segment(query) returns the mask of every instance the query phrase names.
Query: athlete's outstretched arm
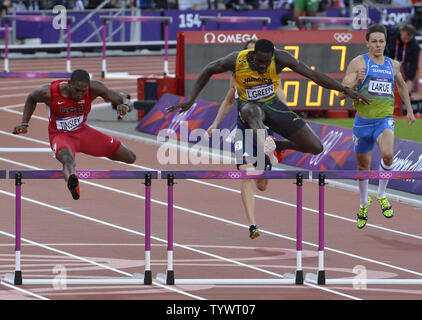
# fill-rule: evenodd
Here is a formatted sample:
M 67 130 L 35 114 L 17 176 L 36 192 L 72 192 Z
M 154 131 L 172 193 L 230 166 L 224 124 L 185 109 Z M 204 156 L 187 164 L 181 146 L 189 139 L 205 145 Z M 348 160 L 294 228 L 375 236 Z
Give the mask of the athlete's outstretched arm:
M 275 55 L 277 64 L 290 68 L 294 71 L 312 80 L 319 85 L 325 88 L 334 90 L 342 92 L 351 98 L 358 100 L 364 103 L 369 104 L 370 102 L 367 98 L 357 93 L 349 88 L 344 86 L 336 80 L 330 77 L 325 74 L 311 69 L 303 63 L 294 58 L 291 54 L 286 51 L 282 50 L 276 50 Z
M 123 96 L 117 92 L 109 88 L 101 82 L 96 80 L 92 80 L 90 84 L 91 84 L 91 90 L 92 100 L 99 96 L 117 106 L 117 113 L 121 116 L 125 115 L 127 112 L 131 112 L 133 109 L 133 103 L 128 99 Z
M 48 105 L 50 104 L 50 84 L 46 84 L 36 89 L 28 95 L 26 100 L 22 117 L 22 121 L 20 125 L 15 126 L 13 130 L 13 134 L 19 134 L 23 133 L 23 134 L 27 133 L 27 129 L 29 125 L 29 122 L 35 109 L 36 109 L 37 103 L 44 103 Z
M 168 112 L 172 112 L 178 109 L 180 109 L 179 113 L 187 110 L 191 107 L 201 91 L 205 86 L 208 82 L 212 75 L 225 72 L 230 71 L 234 72 L 235 67 L 236 59 L 238 52 L 234 52 L 224 57 L 209 63 L 202 69 L 194 85 L 193 92 L 192 92 L 188 101 L 177 104 L 173 106 L 168 107 L 167 110 Z
M 342 82 L 342 85 L 348 87 L 353 90 L 357 90 L 356 89 L 360 83 L 364 80 L 365 74 L 365 68 L 366 64 L 365 61 L 362 56 L 358 56 L 353 59 L 352 60 L 347 67 L 345 76 Z M 345 94 L 341 92 L 340 92 L 338 97 L 342 100 L 348 97 L 349 96 Z
M 395 80 L 399 94 L 402 100 L 405 104 L 407 111 L 407 116 L 408 124 L 411 124 L 416 121 L 413 111 L 410 100 L 410 97 L 406 82 L 404 80 L 401 73 L 400 69 L 400 65 L 398 61 L 394 60 L 393 61 L 393 67 L 395 75 Z

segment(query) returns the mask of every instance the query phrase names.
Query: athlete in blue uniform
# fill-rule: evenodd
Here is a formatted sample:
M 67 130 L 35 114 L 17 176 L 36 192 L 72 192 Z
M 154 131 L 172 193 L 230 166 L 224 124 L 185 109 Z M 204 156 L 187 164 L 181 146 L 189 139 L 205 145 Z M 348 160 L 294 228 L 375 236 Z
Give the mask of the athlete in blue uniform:
M 394 107 L 394 87 L 396 83 L 401 99 L 406 104 L 408 124 L 412 124 L 415 120 L 412 109 L 408 90 L 400 71 L 400 63 L 383 55 L 386 44 L 386 28 L 382 25 L 371 25 L 366 32 L 366 41 L 369 52 L 354 58 L 349 64 L 342 84 L 356 90 L 362 95 L 371 100 L 371 104 L 363 104 L 359 101 L 354 101 L 354 107 L 357 111 L 353 128 L 353 138 L 358 170 L 370 170 L 373 149 L 376 143 L 379 147 L 381 155 L 379 170 L 391 170 L 393 166 L 394 148 L 394 121 L 393 117 Z M 368 217 L 368 208 L 372 200 L 368 195 L 368 180 L 359 180 L 360 208 L 357 221 L 357 228 L 363 228 L 366 224 Z M 393 210 L 385 194 L 388 180 L 379 180 L 378 190 L 376 198 L 380 205 L 383 215 L 388 218 L 393 217 Z M 348 97 L 340 93 L 340 99 Z

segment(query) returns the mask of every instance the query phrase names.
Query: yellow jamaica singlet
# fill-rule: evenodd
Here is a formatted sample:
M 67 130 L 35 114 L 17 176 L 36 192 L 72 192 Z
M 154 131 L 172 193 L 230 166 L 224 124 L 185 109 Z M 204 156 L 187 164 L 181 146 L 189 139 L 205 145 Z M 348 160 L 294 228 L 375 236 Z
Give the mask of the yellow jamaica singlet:
M 256 71 L 251 69 L 247 59 L 247 53 L 254 49 L 247 49 L 239 52 L 236 60 L 235 73 L 232 75 L 235 82 L 238 95 L 240 100 L 258 102 L 265 102 L 275 97 L 279 86 L 280 80 L 279 74 L 277 74 L 276 69 L 275 58 L 273 57 L 270 65 L 265 73 L 261 74 Z

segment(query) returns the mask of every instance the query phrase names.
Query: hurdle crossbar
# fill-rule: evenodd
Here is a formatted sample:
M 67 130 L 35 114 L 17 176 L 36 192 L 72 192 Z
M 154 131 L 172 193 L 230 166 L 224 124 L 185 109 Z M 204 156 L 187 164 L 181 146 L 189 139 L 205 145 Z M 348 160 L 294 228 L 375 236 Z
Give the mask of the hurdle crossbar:
M 262 25 L 262 29 L 265 30 L 267 29 L 267 25 L 271 23 L 271 18 L 269 17 L 261 17 L 229 16 L 198 16 L 201 21 L 201 25 L 202 31 L 205 31 L 206 21 L 210 21 L 218 23 L 261 23 Z
M 75 17 L 68 16 L 66 19 L 67 41 L 66 72 L 11 72 L 9 69 L 9 21 L 12 20 L 17 21 L 40 22 L 52 22 L 55 17 L 56 16 L 25 15 L 6 15 L 0 18 L 5 21 L 5 27 L 4 40 L 5 44 L 4 63 L 4 72 L 0 72 L 0 78 L 70 78 L 71 70 L 71 24 L 75 19 Z
M 343 24 L 347 25 L 353 23 L 354 18 L 346 17 L 316 17 L 306 16 L 302 16 L 298 18 L 301 22 L 307 23 L 305 22 L 314 23 L 322 23 L 339 24 Z
M 324 233 L 325 189 L 326 179 L 353 179 L 358 180 L 375 179 L 379 180 L 384 179 L 392 180 L 407 179 L 422 179 L 422 171 L 357 171 L 349 170 L 345 171 L 337 170 L 329 170 L 325 171 L 312 171 L 313 175 L 318 175 L 319 192 L 318 233 L 318 274 L 310 273 L 306 274 L 305 280 L 311 283 L 315 283 L 319 285 L 334 284 L 371 284 L 375 285 L 390 284 L 388 285 L 397 284 L 407 285 L 410 284 L 422 284 L 422 279 L 373 279 L 346 277 L 348 278 L 327 278 L 326 276 L 324 264 L 324 250 L 325 246 Z
M 151 179 L 157 179 L 158 175 L 158 171 L 120 170 L 77 170 L 78 179 L 144 179 L 145 189 L 145 270 L 143 276 L 138 273 L 134 273 L 132 277 L 120 278 L 66 279 L 59 279 L 67 284 L 101 284 L 105 285 L 122 284 L 152 284 L 151 265 L 150 250 L 151 252 Z M 15 272 L 5 274 L 4 281 L 17 285 L 52 285 L 57 283 L 57 279 L 44 278 L 40 279 L 29 278 L 23 278 L 21 266 L 21 193 L 22 179 L 56 179 L 63 178 L 62 172 L 57 170 L 9 170 L 9 179 L 15 179 L 15 184 L 16 188 L 15 195 L 16 208 L 15 213 Z M 2 173 L 0 170 L 0 178 Z
M 131 75 L 127 72 L 123 72 L 111 73 L 107 72 L 106 38 L 107 32 L 106 27 L 107 23 L 111 21 L 118 22 L 158 22 L 164 24 L 164 68 L 163 75 L 169 75 L 168 58 L 168 25 L 173 21 L 173 17 L 159 16 L 99 16 L 103 23 L 102 38 L 103 45 L 102 48 L 102 79 L 137 79 L 143 75 Z
M 223 171 L 161 171 L 161 179 L 167 179 L 168 191 L 168 244 L 167 251 L 168 253 L 167 274 L 158 273 L 156 279 L 161 282 L 169 285 L 186 284 L 287 284 L 303 284 L 302 255 L 302 192 L 303 178 L 309 178 L 309 172 L 305 171 L 293 171 L 289 170 L 283 171 L 268 171 L 246 170 L 244 171 L 236 170 Z M 296 179 L 297 191 L 297 226 L 296 231 L 297 235 L 296 240 L 296 274 L 280 274 L 280 278 L 268 279 L 175 279 L 173 264 L 173 212 L 174 202 L 173 191 L 175 179 L 277 179 Z

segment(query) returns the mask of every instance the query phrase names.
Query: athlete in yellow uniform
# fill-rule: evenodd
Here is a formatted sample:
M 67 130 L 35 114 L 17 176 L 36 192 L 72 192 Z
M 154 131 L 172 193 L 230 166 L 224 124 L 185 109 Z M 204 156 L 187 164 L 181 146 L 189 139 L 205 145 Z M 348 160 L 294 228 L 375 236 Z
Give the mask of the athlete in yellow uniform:
M 238 108 L 241 119 L 250 128 L 254 130 L 269 128 L 287 139 L 277 143 L 277 150 L 291 149 L 307 153 L 318 154 L 323 151 L 323 146 L 320 140 L 310 127 L 296 114 L 277 98 L 275 89 L 277 85 L 274 81 L 274 73 L 279 74 L 281 70 L 287 67 L 313 81 L 323 87 L 341 92 L 353 99 L 366 103 L 370 102 L 367 98 L 341 84 L 336 80 L 320 72 L 313 70 L 303 63 L 294 58 L 288 51 L 276 49 L 271 41 L 265 39 L 261 39 L 256 42 L 254 50 L 232 52 L 228 55 L 207 64 L 201 71 L 195 83 L 192 94 L 188 100 L 169 107 L 166 111 L 171 112 L 178 110 L 182 112 L 186 111 L 191 107 L 201 91 L 213 75 L 230 71 L 235 74 L 236 87 L 240 95 Z

